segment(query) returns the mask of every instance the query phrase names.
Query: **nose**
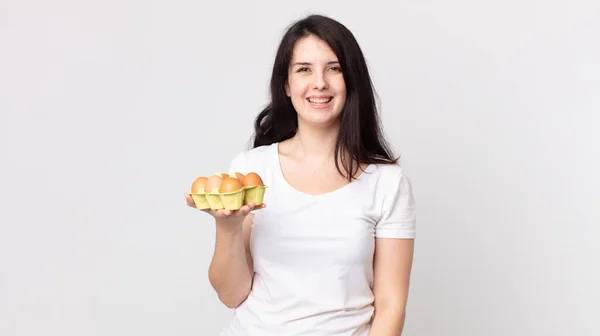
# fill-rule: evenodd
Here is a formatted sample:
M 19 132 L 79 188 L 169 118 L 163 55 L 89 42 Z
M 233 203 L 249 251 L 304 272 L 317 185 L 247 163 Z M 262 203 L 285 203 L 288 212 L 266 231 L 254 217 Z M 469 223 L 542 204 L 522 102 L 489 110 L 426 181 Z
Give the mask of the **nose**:
M 314 78 L 314 89 L 318 90 L 322 90 L 327 88 L 328 86 L 327 80 L 324 74 L 320 73 L 321 72 L 316 72 Z

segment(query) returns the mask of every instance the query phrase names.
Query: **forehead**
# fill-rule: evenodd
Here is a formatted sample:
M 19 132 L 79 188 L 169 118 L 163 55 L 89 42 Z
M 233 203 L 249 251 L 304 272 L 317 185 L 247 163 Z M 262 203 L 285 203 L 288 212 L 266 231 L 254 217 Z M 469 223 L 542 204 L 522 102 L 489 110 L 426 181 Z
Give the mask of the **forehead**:
M 298 40 L 294 47 L 292 57 L 292 62 L 311 62 L 322 61 L 327 62 L 334 61 L 338 61 L 337 57 L 327 43 L 320 39 L 311 35 Z

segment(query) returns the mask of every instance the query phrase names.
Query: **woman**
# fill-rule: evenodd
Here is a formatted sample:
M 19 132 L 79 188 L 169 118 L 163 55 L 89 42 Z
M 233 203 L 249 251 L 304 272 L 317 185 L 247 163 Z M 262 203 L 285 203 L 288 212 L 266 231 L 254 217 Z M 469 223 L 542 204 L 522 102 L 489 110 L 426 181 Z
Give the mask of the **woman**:
M 253 148 L 238 154 L 231 163 L 230 171 L 257 172 L 268 186 L 263 205 L 256 207 L 250 204 L 237 211 L 205 210 L 216 218 L 216 245 L 209 271 L 210 280 L 222 303 L 235 310 L 232 320 L 221 335 L 360 335 L 371 336 L 400 335 L 403 329 L 415 233 L 415 207 L 410 182 L 388 148 L 381 133 L 371 81 L 363 55 L 353 35 L 341 24 L 325 16 L 311 15 L 293 24 L 284 36 L 278 50 L 271 78 L 271 102 L 256 118 Z M 189 206 L 194 206 L 192 199 L 187 196 Z

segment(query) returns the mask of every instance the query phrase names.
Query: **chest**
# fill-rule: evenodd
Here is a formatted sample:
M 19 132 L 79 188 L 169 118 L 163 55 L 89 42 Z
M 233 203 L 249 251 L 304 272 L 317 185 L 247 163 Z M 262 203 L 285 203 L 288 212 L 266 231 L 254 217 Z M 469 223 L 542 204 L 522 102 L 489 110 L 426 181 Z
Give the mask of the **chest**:
M 281 169 L 284 177 L 289 185 L 301 192 L 311 195 L 317 195 L 327 193 L 341 188 L 348 184 L 348 182 L 337 170 L 333 165 L 321 168 L 316 168 L 292 162 L 287 162 L 286 160 L 282 160 Z
M 320 269 L 333 266 L 353 267 L 371 264 L 374 250 L 374 235 L 377 211 L 367 200 L 351 192 L 344 196 L 331 199 L 318 197 L 298 199 L 273 196 L 269 201 L 268 207 L 255 214 L 251 235 L 251 249 L 256 268 L 267 265 L 282 267 L 300 267 L 304 269 Z

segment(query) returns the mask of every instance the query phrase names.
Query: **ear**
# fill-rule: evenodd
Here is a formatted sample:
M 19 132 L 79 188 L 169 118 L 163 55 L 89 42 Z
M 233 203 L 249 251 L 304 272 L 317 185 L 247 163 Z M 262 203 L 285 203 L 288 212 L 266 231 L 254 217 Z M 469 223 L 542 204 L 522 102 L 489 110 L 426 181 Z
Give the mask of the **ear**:
M 285 91 L 287 96 L 290 97 L 291 97 L 291 95 L 288 82 L 286 80 L 285 85 Z

